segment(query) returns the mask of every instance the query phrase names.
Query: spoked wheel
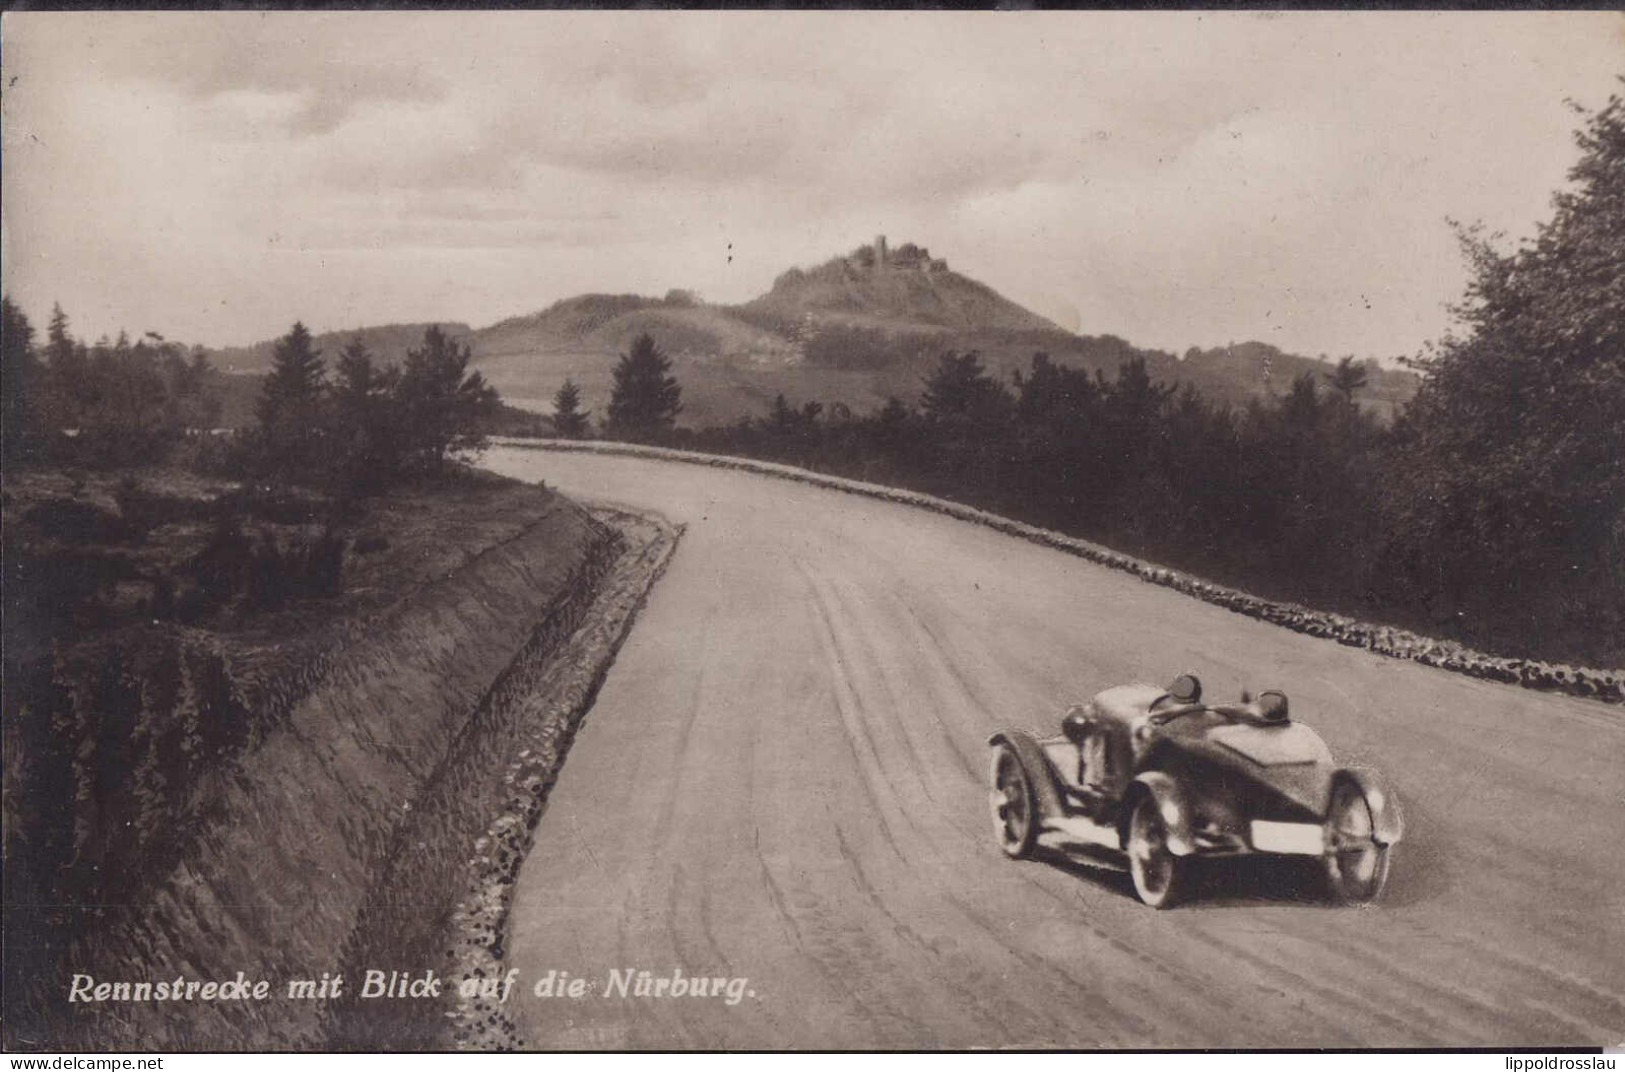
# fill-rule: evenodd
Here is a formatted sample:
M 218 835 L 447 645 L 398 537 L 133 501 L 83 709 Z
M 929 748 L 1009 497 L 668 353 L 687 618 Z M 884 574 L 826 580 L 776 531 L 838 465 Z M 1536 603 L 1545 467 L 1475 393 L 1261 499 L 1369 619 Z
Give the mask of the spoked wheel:
M 994 751 L 991 770 L 990 804 L 995 832 L 1002 850 L 1008 857 L 1021 858 L 1030 854 L 1035 844 L 1037 827 L 1036 802 L 1029 775 L 1014 751 L 1008 745 L 1001 745 Z
M 1389 871 L 1389 847 L 1374 840 L 1375 820 L 1370 802 L 1357 784 L 1345 781 L 1335 786 L 1326 822 L 1328 846 L 1325 867 L 1329 891 L 1336 901 L 1346 904 L 1366 904 L 1377 899 L 1385 888 Z
M 1165 823 L 1155 799 L 1148 795 L 1141 797 L 1131 816 L 1127 848 L 1132 881 L 1137 895 L 1146 905 L 1158 909 L 1167 908 L 1177 902 L 1181 890 L 1182 860 L 1169 849 Z

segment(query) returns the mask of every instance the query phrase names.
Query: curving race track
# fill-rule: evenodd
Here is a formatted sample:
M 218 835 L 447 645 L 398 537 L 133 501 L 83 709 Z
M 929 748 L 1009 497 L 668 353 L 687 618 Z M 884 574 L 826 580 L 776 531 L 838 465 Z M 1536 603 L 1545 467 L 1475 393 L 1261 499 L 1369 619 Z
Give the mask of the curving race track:
M 584 498 L 656 509 L 689 528 L 573 745 L 516 886 L 507 959 L 522 982 L 510 1008 L 536 1046 L 568 1048 L 1219 1047 L 1494 1046 L 1625 1043 L 1625 714 L 1602 704 L 1495 685 L 1302 636 L 975 525 L 912 508 L 750 474 L 647 460 L 502 448 L 488 454 L 489 467 Z M 1213 869 L 1197 902 L 1160 914 L 1137 903 L 1121 874 L 1060 861 L 1008 863 L 997 850 L 986 810 L 986 734 L 1003 723 L 1051 730 L 1066 703 L 1130 679 L 1160 681 L 1193 669 L 1216 699 L 1277 684 L 1342 761 L 1381 767 L 1402 798 L 1408 827 L 1386 901 L 1371 910 L 1336 909 L 1290 895 L 1307 876 L 1252 867 Z M 747 977 L 753 994 L 732 1007 L 717 999 L 604 997 L 609 970 Z M 531 998 L 527 986 L 552 969 L 593 981 L 597 992 L 580 1000 Z

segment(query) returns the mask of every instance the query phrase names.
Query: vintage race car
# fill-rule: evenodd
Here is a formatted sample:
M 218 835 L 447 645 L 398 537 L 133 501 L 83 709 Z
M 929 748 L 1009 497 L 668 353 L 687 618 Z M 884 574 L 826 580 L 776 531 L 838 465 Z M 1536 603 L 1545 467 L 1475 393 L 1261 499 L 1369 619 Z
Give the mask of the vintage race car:
M 1008 857 L 1027 857 L 1039 846 L 1063 852 L 1083 849 L 1127 865 L 1137 895 L 1147 905 L 1161 909 L 1179 901 L 1191 858 L 1271 853 L 1320 858 L 1330 895 L 1340 903 L 1361 904 L 1376 900 L 1388 880 L 1390 851 L 1403 832 L 1397 803 L 1374 771 L 1335 766 L 1324 742 L 1311 728 L 1290 719 L 1287 696 L 1272 690 L 1234 704 L 1203 705 L 1200 681 L 1185 673 L 1166 689 L 1141 683 L 1108 689 L 1065 713 L 1059 736 L 1040 738 L 1016 729 L 992 734 L 991 809 L 998 842 Z

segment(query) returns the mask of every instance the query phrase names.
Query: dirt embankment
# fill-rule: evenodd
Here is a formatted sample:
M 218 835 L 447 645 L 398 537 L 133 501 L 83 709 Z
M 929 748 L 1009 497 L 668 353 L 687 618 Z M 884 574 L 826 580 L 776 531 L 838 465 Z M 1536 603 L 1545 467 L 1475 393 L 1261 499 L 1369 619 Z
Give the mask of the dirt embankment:
M 381 882 L 375 884 L 345 958 L 347 979 L 362 980 L 366 971 L 416 965 L 417 978 L 432 969 L 445 981 L 438 1002 L 414 997 L 342 1001 L 334 1004 L 327 1039 L 332 1046 L 370 1050 L 511 1049 L 521 1045 L 503 1006 L 487 992 L 502 976 L 507 916 L 513 884 L 578 725 L 585 716 L 649 592 L 673 554 L 682 530 L 658 517 L 597 508 L 593 515 L 620 532 L 619 553 L 604 564 L 591 587 L 558 603 L 488 693 L 466 733 L 400 829 Z
M 493 684 L 527 647 L 561 635 L 587 611 L 595 586 L 622 550 L 621 535 L 561 498 L 542 519 L 419 590 L 378 618 L 331 658 L 321 678 L 224 784 L 192 852 L 138 904 L 105 906 L 105 917 L 76 944 L 60 979 L 42 979 L 36 1000 L 6 1019 L 8 1049 L 76 1047 L 145 1050 L 285 1049 L 326 1045 L 331 1003 L 318 998 L 289 998 L 289 984 L 348 970 L 360 925 L 386 883 L 394 887 L 389 901 L 427 903 L 435 868 L 404 875 L 390 866 L 404 828 L 469 735 Z M 67 1001 L 75 972 L 99 983 L 235 980 L 270 983 L 263 1000 Z M 417 917 L 403 926 L 431 926 L 437 921 Z M 460 860 L 462 845 L 441 853 Z

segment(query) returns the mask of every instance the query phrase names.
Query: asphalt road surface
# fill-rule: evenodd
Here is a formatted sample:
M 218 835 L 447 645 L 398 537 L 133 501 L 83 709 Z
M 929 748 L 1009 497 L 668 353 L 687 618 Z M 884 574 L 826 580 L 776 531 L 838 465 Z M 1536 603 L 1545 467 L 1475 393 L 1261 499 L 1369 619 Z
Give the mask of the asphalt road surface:
M 1490 684 L 1298 635 L 1000 533 L 921 510 L 745 473 L 654 461 L 494 449 L 489 466 L 584 498 L 655 509 L 689 528 L 572 747 L 516 886 L 508 955 L 524 989 L 551 970 L 590 980 L 588 997 L 547 999 L 516 991 L 511 1007 L 537 1046 L 570 1048 L 1490 1046 L 1625 1043 L 1625 712 L 1597 703 Z M 1065 706 L 1113 683 L 1168 680 L 1181 669 L 1197 672 L 1213 699 L 1280 686 L 1341 761 L 1380 767 L 1400 795 L 1408 827 L 1384 902 L 1363 910 L 1314 901 L 1310 874 L 1251 861 L 1203 869 L 1197 901 L 1163 913 L 1141 906 L 1121 873 L 1064 860 L 1008 862 L 996 848 L 986 802 L 987 733 L 1006 724 L 1053 731 Z M 749 980 L 741 999 L 606 996 L 614 970 Z

